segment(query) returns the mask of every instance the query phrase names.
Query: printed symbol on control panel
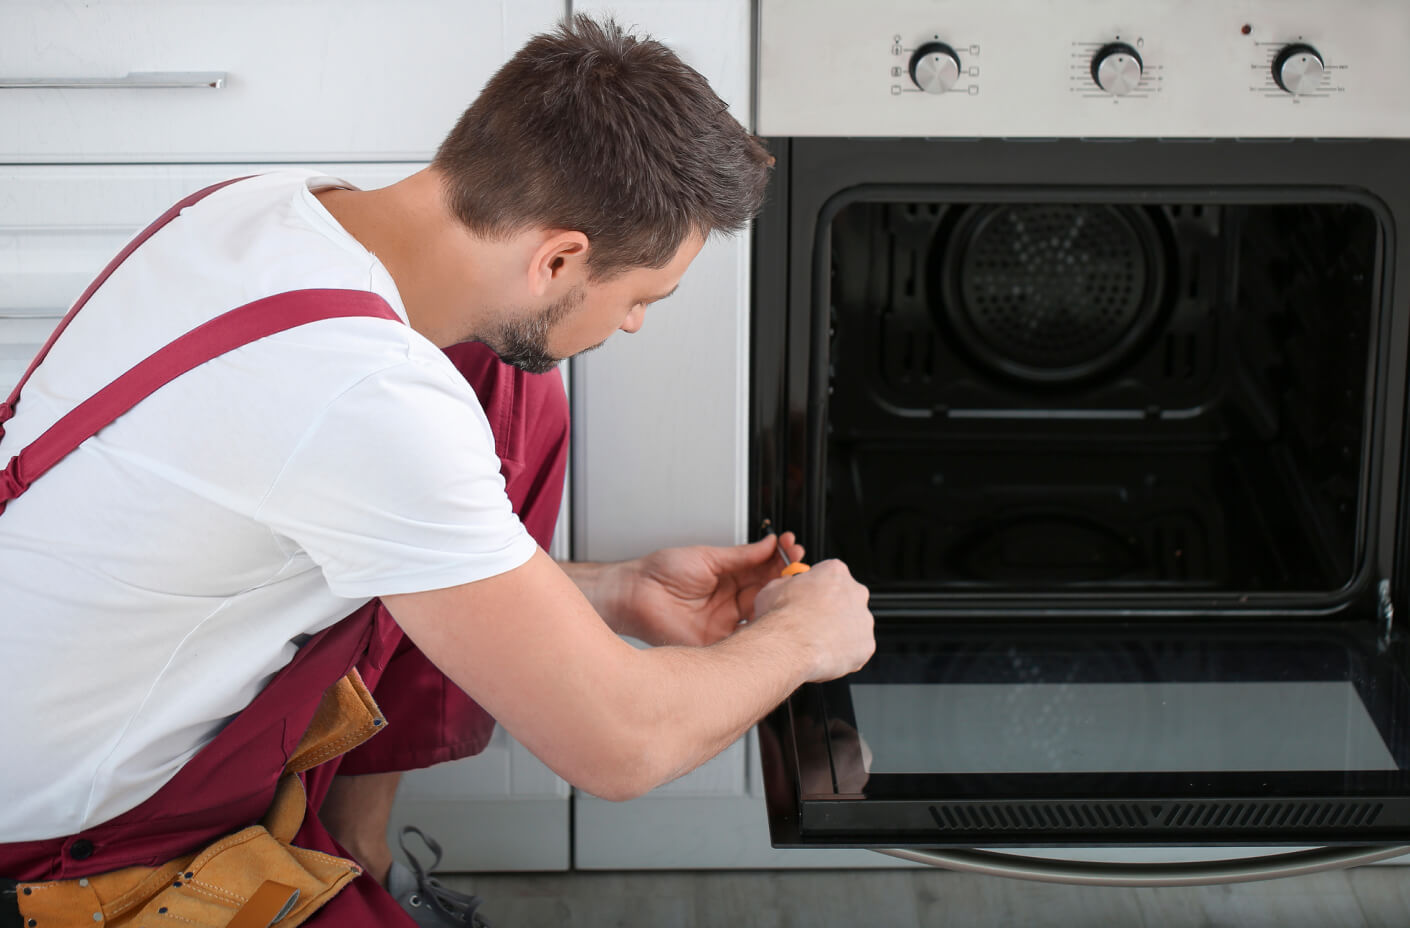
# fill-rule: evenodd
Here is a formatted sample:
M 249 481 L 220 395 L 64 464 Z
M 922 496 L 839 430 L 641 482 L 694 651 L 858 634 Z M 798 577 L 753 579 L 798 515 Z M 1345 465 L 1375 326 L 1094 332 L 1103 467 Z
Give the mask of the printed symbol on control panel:
M 891 87 L 891 95 L 899 95 L 902 89 L 899 84 L 892 84 Z
M 892 56 L 900 56 L 902 53 L 902 48 L 898 45 L 894 45 L 891 50 Z
M 893 45 L 899 45 L 902 41 L 902 34 L 893 34 Z
M 974 77 L 978 77 L 980 72 L 978 66 L 971 66 L 968 70 L 969 76 Z
M 975 84 L 970 84 L 967 88 L 969 95 L 978 95 L 980 91 L 979 85 Z
M 903 73 L 903 69 L 899 66 L 895 66 L 891 68 L 891 76 L 895 78 L 901 77 Z
M 976 56 L 980 54 L 980 45 L 976 44 L 972 44 L 969 49 L 969 53 Z

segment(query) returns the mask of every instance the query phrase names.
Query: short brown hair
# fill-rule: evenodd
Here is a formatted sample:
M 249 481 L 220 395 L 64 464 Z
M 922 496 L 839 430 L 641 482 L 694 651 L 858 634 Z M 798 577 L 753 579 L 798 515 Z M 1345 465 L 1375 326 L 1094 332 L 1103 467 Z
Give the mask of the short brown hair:
M 433 165 L 443 176 L 451 209 L 476 234 L 495 236 L 534 226 L 577 230 L 589 237 L 589 272 L 599 280 L 632 268 L 666 266 L 689 233 L 733 232 L 741 229 L 760 207 L 772 157 L 732 116 L 704 78 L 657 40 L 635 37 L 610 20 L 599 22 L 579 14 L 546 34 L 535 36 L 492 77 L 437 151 Z

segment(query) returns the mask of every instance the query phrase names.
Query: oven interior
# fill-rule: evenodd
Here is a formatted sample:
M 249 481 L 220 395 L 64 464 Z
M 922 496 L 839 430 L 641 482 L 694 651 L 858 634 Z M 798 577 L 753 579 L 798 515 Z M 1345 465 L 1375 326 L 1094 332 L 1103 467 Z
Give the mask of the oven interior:
M 827 358 L 822 480 L 815 503 L 823 556 L 839 556 L 876 594 L 1029 593 L 1201 595 L 1334 594 L 1352 584 L 1364 559 L 1366 498 L 1382 231 L 1375 209 L 1344 194 L 1107 197 L 988 188 L 973 197 L 936 187 L 861 186 L 841 194 L 819 232 L 820 301 L 828 323 L 813 336 Z

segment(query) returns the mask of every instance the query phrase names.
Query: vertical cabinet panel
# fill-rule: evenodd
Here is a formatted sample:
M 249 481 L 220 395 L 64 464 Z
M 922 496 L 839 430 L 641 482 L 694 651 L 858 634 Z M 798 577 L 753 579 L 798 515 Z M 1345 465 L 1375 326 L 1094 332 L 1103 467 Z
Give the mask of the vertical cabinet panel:
M 747 470 L 748 235 L 711 239 L 687 273 L 675 295 L 648 310 L 643 331 L 630 337 L 619 335 L 576 364 L 575 504 L 574 556 L 589 560 L 628 558 L 666 544 L 742 541 Z M 749 1 L 671 0 L 647 3 L 576 2 L 574 12 L 607 13 L 666 42 L 706 76 L 737 117 L 748 126 Z
M 673 297 L 649 309 L 643 330 L 632 337 L 619 336 L 575 365 L 575 556 L 589 561 L 631 557 L 661 546 L 704 542 L 726 544 L 746 540 L 753 530 L 745 524 L 748 470 L 748 346 L 749 242 L 747 234 L 709 241 Z M 880 855 L 846 854 L 813 856 L 774 852 L 769 844 L 761 791 L 749 790 L 749 736 L 697 770 L 641 799 L 616 805 L 579 794 L 575 798 L 575 861 L 583 869 L 682 868 L 867 864 Z M 612 12 L 623 25 L 634 25 L 667 43 L 709 80 L 740 121 L 749 126 L 750 4 L 747 0 L 669 0 L 665 2 L 575 2 L 575 12 Z

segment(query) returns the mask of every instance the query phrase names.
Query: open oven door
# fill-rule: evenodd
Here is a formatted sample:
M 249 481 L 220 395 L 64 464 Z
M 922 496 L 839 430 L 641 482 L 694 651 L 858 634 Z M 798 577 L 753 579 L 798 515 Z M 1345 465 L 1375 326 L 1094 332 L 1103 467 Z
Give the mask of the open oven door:
M 1263 860 L 1147 868 L 960 855 L 900 854 L 949 866 L 1094 882 L 1183 882 L 1254 878 L 1398 855 L 1410 841 L 1410 697 L 1403 645 L 1388 645 L 1375 626 L 1317 625 L 1271 630 L 1267 623 L 1218 629 L 1114 623 L 1042 625 L 988 621 L 935 628 L 881 627 L 876 655 L 863 670 L 839 681 L 802 687 L 767 719 L 760 732 L 772 840 L 776 846 L 923 849 L 1017 846 L 1336 845 L 1336 850 Z

